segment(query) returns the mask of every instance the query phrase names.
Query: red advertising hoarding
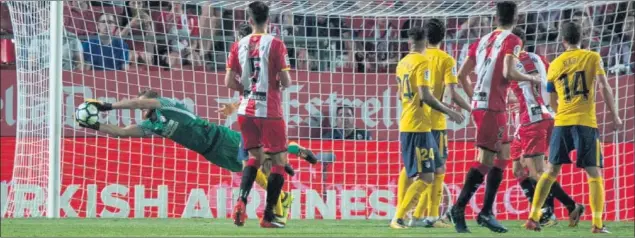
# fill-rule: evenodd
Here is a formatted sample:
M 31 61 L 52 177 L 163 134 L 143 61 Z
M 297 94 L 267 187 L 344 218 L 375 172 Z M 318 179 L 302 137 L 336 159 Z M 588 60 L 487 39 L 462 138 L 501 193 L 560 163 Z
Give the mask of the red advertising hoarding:
M 122 140 L 109 138 L 90 139 L 64 139 L 62 167 L 62 194 L 61 199 L 62 215 L 72 217 L 169 217 L 174 218 L 197 217 L 228 218 L 240 179 L 239 174 L 232 174 L 209 163 L 199 156 L 163 139 L 144 139 Z M 398 142 L 372 142 L 301 140 L 297 142 L 321 153 L 332 153 L 334 162 L 325 164 L 310 165 L 293 157 L 290 161 L 298 173 L 292 178 L 287 177 L 286 190 L 292 192 L 296 198 L 292 206 L 291 218 L 356 219 L 389 219 L 394 213 L 396 186 L 400 163 Z M 635 219 L 635 190 L 632 181 L 635 170 L 633 166 L 633 143 L 603 144 L 606 167 L 611 169 L 604 169 L 606 193 L 606 220 L 613 220 L 619 212 L 620 219 Z M 35 208 L 44 209 L 38 196 L 43 196 L 45 184 L 23 187 L 12 182 L 15 138 L 3 137 L 1 159 L 2 201 L 21 201 L 12 206 L 2 205 L 2 216 L 7 217 L 39 216 Z M 508 169 L 497 197 L 496 214 L 501 219 L 526 219 L 530 206 L 511 173 Z M 475 149 L 462 150 L 452 150 L 447 166 L 446 185 L 446 194 L 454 200 L 458 195 L 466 171 L 472 165 Z M 559 180 L 565 190 L 577 201 L 585 204 L 588 200 L 588 187 L 584 172 L 571 166 L 565 166 Z M 252 196 L 248 215 L 253 218 L 264 205 L 264 192 L 259 188 Z M 482 188 L 471 202 L 467 211 L 468 217 L 474 217 L 484 197 Z M 473 148 L 470 142 L 452 142 L 450 148 Z M 557 217 L 566 217 L 566 210 L 559 206 Z M 617 145 L 622 156 L 613 155 Z M 21 168 L 20 173 L 29 173 L 29 168 Z M 582 219 L 590 219 L 588 212 Z

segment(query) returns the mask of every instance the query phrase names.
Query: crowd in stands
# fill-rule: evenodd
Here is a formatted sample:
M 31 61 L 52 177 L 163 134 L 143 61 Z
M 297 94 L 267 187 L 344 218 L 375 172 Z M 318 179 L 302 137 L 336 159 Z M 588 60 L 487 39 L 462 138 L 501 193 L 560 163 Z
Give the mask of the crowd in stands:
M 195 4 L 185 4 L 179 1 L 127 1 L 119 5 L 111 1 L 66 1 L 64 11 L 63 67 L 67 70 L 127 70 L 131 68 L 155 70 L 166 70 L 187 67 L 197 70 L 224 70 L 227 51 L 231 43 L 237 39 L 236 32 L 240 24 L 245 22 L 246 15 L 241 8 L 223 9 L 215 6 L 213 1 Z M 410 26 L 423 24 L 424 18 L 393 17 L 347 17 L 285 13 L 272 16 L 270 33 L 282 37 L 287 44 L 292 66 L 299 70 L 345 72 L 390 73 L 398 61 L 408 50 L 406 33 Z M 600 52 L 605 59 L 606 66 L 617 72 L 628 73 L 634 71 L 632 42 L 635 29 L 635 4 L 629 1 L 617 4 L 607 4 L 581 9 L 556 10 L 520 14 L 519 26 L 525 29 L 528 37 L 528 50 L 546 56 L 551 59 L 564 50 L 559 42 L 558 25 L 565 21 L 575 21 L 582 24 L 585 36 L 583 46 Z M 480 16 L 443 18 L 446 22 L 446 41 L 442 47 L 460 61 L 465 58 L 469 43 L 493 30 L 493 16 Z M 10 40 L 14 27 L 9 16 L 7 2 L 3 0 L 1 7 L 0 26 L 3 41 Z M 47 33 L 32 38 L 29 48 L 30 52 L 48 49 Z M 343 4 L 355 4 L 348 1 L 339 1 Z

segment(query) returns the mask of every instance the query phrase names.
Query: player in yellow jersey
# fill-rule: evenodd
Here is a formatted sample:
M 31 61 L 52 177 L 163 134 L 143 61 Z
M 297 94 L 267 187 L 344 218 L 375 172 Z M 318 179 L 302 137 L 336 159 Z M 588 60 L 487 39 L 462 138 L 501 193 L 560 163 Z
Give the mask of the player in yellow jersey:
M 525 227 L 530 230 L 540 231 L 540 211 L 554 182 L 561 171 L 562 164 L 572 163 L 569 154 L 574 148 L 577 152 L 576 166 L 585 169 L 587 173 L 590 192 L 590 204 L 592 212 L 592 233 L 610 233 L 603 224 L 602 219 L 605 196 L 603 180 L 601 173 L 603 161 L 597 127 L 595 93 L 596 81 L 601 90 L 600 92 L 612 116 L 615 130 L 621 128 L 622 122 L 617 113 L 612 90 L 607 80 L 600 55 L 596 52 L 580 49 L 581 33 L 581 26 L 571 22 L 563 24 L 561 32 L 567 50 L 552 62 L 548 70 L 547 81 L 547 90 L 552 93 L 550 102 L 556 111 L 555 124 L 550 141 L 550 147 L 549 161 L 551 165 L 547 172 L 543 173 L 537 183 L 529 219 L 526 223 Z M 579 220 L 570 225 L 577 225 Z
M 440 111 L 448 115 L 451 120 L 461 123 L 464 118 L 460 113 L 453 111 L 436 99 L 431 91 L 430 71 L 428 69 L 428 61 L 424 53 L 426 48 L 424 27 L 413 27 L 408 31 L 412 51 L 399 62 L 396 69 L 398 88 L 398 97 L 402 104 L 402 110 L 400 122 L 400 138 L 402 158 L 408 177 L 415 179 L 405 192 L 402 202 L 398 205 L 396 215 L 391 222 L 390 227 L 397 229 L 406 228 L 403 218 L 404 214 L 414 205 L 412 201 L 431 185 L 434 181 L 435 161 L 435 155 L 438 151 L 431 132 L 431 109 Z
M 457 79 L 456 61 L 451 56 L 439 48 L 445 36 L 445 27 L 442 21 L 438 19 L 430 19 L 424 24 L 427 43 L 427 48 L 424 54 L 428 60 L 428 66 L 431 85 L 431 91 L 434 97 L 445 104 L 449 104 L 453 101 L 464 110 L 471 111 L 471 105 L 456 91 Z M 428 227 L 439 227 L 446 228 L 452 226 L 439 219 L 439 208 L 442 197 L 444 179 L 445 177 L 445 165 L 448 153 L 448 144 L 446 130 L 446 119 L 444 114 L 436 110 L 431 110 L 431 131 L 438 148 L 438 156 L 436 156 L 434 161 L 435 165 L 434 181 L 427 193 L 422 193 L 418 201 L 408 226 L 415 227 L 419 226 Z M 404 168 L 400 174 L 399 182 L 408 179 Z M 399 185 L 399 189 L 404 190 L 407 186 L 403 185 Z

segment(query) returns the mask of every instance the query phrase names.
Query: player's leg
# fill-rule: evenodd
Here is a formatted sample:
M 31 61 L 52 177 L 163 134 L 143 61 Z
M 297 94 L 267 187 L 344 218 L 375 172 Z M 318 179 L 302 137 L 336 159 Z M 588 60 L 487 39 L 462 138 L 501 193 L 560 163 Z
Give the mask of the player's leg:
M 285 226 L 283 224 L 276 222 L 276 217 L 274 213 L 274 207 L 278 202 L 284 183 L 285 166 L 287 163 L 287 148 L 286 125 L 284 120 L 280 119 L 259 120 L 263 125 L 263 147 L 269 155 L 272 162 L 272 166 L 271 171 L 268 177 L 268 182 L 266 202 L 263 218 L 261 222 L 261 227 L 270 228 L 280 228 Z
M 509 163 L 510 149 L 509 150 L 510 142 L 501 144 L 500 150 L 497 154 L 492 167 L 487 175 L 485 190 L 485 197 L 483 202 L 483 206 L 477 217 L 477 223 L 482 226 L 486 227 L 492 231 L 498 233 L 506 233 L 508 229 L 498 222 L 493 212 L 493 208 L 500 185 L 502 183 L 504 172 Z
M 509 163 L 510 149 L 510 141 L 507 134 L 507 118 L 505 113 L 494 112 L 490 112 L 486 122 L 495 126 L 493 129 L 496 134 L 491 136 L 495 136 L 496 142 L 495 144 L 481 144 L 481 148 L 490 148 L 497 152 L 495 157 L 492 162 L 490 158 L 484 158 L 480 163 L 491 165 L 490 169 L 487 175 L 485 190 L 485 196 L 482 208 L 477 218 L 477 223 L 482 226 L 484 226 L 494 232 L 503 233 L 509 231 L 497 221 L 492 211 L 498 190 L 503 179 L 504 171 Z
M 316 164 L 317 162 L 317 158 L 314 153 L 310 150 L 294 142 L 290 142 L 288 145 L 287 151 L 289 154 L 293 154 L 302 158 L 308 162 L 312 164 Z
M 415 178 L 414 182 L 407 189 L 402 201 L 397 208 L 396 214 L 389 226 L 396 229 L 406 228 L 403 218 L 406 212 L 412 208 L 414 199 L 422 194 L 429 186 L 433 182 L 434 176 L 434 145 L 431 133 L 419 133 L 401 132 L 401 144 L 402 158 L 409 178 Z
M 446 168 L 445 166 L 448 154 L 447 147 L 447 138 L 445 130 L 437 130 L 432 132 L 434 137 L 434 139 L 438 146 L 438 152 L 435 156 L 435 164 L 434 181 L 429 190 L 429 194 L 423 194 L 419 201 L 415 210 L 415 217 L 421 218 L 425 217 L 422 223 L 427 227 L 437 227 L 446 228 L 450 225 L 439 219 L 439 210 L 440 204 L 443 194 L 443 185 L 445 176 Z
M 409 186 L 411 185 L 412 181 L 410 177 L 408 177 L 407 169 L 405 167 L 400 171 L 398 179 L 397 198 L 397 206 L 399 206 L 402 202 L 406 192 Z
M 584 126 L 575 126 L 573 129 L 573 138 L 577 140 L 576 147 L 577 154 L 576 165 L 579 168 L 584 168 L 588 176 L 589 192 L 590 190 L 589 201 L 592 212 L 592 233 L 609 233 L 603 223 L 602 218 L 604 210 L 605 196 L 604 181 L 602 176 L 603 158 L 601 151 L 601 145 L 597 129 Z
M 534 196 L 530 212 L 529 219 L 525 225 L 526 229 L 533 230 L 540 230 L 540 226 L 539 222 L 541 214 L 541 209 L 545 202 L 550 192 L 552 186 L 560 172 L 562 164 L 567 164 L 571 163 L 569 156 L 570 148 L 573 148 L 573 140 L 571 139 L 570 126 L 558 126 L 553 129 L 553 132 L 550 138 L 549 149 L 550 147 L 549 156 L 549 161 L 550 165 L 546 172 L 541 175 L 536 187 Z
M 499 149 L 496 145 L 500 143 L 498 129 L 496 123 L 492 123 L 494 118 L 488 111 L 478 110 L 480 111 L 473 111 L 472 115 L 477 128 L 476 145 L 478 149 L 477 162 L 472 165 L 466 175 L 463 187 L 454 205 L 448 213 L 448 216 L 455 225 L 456 231 L 460 233 L 469 233 L 465 220 L 465 208 L 474 194 L 483 182 L 485 177 L 493 166 L 495 157 Z
M 251 157 L 247 160 L 246 165 L 243 170 L 240 187 L 239 198 L 237 203 L 235 206 L 233 214 L 234 223 L 238 226 L 243 226 L 246 218 L 246 214 L 245 210 L 249 194 L 257 177 L 258 171 L 264 158 L 264 153 L 261 147 L 262 146 L 260 141 L 261 135 L 259 125 L 251 118 L 240 116 L 239 115 L 238 122 L 241 128 L 241 132 L 244 144 L 243 143 L 244 148 L 248 150 Z

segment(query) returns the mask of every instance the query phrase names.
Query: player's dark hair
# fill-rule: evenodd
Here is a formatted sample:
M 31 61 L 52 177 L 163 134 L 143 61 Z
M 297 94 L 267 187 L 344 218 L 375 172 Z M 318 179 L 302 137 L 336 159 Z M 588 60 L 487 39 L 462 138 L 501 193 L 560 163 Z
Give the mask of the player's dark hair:
M 436 45 L 438 44 L 444 39 L 445 35 L 445 28 L 444 24 L 441 20 L 434 18 L 433 19 L 429 19 L 425 24 L 425 30 L 426 38 L 429 44 Z
M 576 45 L 580 43 L 581 39 L 582 32 L 581 25 L 577 23 L 573 22 L 567 22 L 562 25 L 561 29 L 561 33 L 563 40 L 569 44 Z
M 248 5 L 248 15 L 253 21 L 256 25 L 261 25 L 265 23 L 268 19 L 269 15 L 269 8 L 264 2 L 258 1 L 254 1 Z
M 425 29 L 422 27 L 416 26 L 412 26 L 408 32 L 408 37 L 415 42 L 423 41 L 425 38 Z
M 498 2 L 496 5 L 496 14 L 498 22 L 500 26 L 511 26 L 515 24 L 516 20 L 517 10 L 517 6 L 515 2 L 511 1 L 505 1 L 503 2 Z
M 342 106 L 337 107 L 336 111 L 336 115 L 339 115 L 340 112 L 344 110 L 350 110 L 353 114 L 354 112 L 354 108 L 350 106 L 346 105 Z
M 244 23 L 239 26 L 239 38 L 242 38 L 252 33 L 252 28 L 249 24 L 245 23 Z
M 142 96 L 150 99 L 155 98 L 159 98 L 159 94 L 158 92 L 151 89 L 144 89 L 138 93 L 138 97 L 142 97 Z
M 519 27 L 515 27 L 512 31 L 513 34 L 517 36 L 521 39 L 523 45 L 525 45 L 526 38 L 526 34 L 525 34 L 524 30 Z

